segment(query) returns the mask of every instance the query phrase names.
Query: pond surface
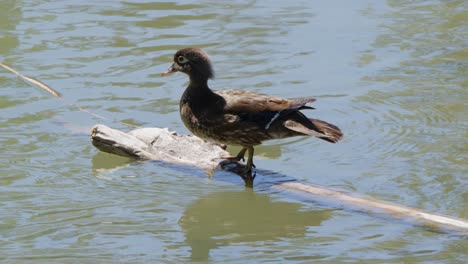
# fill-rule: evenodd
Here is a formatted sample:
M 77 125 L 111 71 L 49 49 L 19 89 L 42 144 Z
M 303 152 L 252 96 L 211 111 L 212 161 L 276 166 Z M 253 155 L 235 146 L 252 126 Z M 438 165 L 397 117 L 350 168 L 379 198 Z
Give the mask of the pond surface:
M 316 109 L 306 114 L 337 124 L 345 133 L 344 141 L 333 145 L 310 137 L 270 142 L 256 149 L 256 168 L 312 183 L 355 192 L 400 204 L 467 219 L 468 147 L 467 13 L 465 1 L 236 1 L 232 3 L 215 1 L 158 2 L 148 1 L 32 1 L 8 0 L 0 2 L 0 60 L 29 76 L 37 78 L 62 93 L 65 100 L 57 99 L 0 68 L 0 191 L 0 260 L 4 263 L 205 263 L 253 263 L 277 261 L 283 263 L 463 263 L 467 258 L 468 240 L 449 234 L 441 234 L 397 222 L 298 200 L 288 195 L 244 188 L 240 179 L 223 176 L 209 178 L 190 170 L 180 170 L 154 162 L 137 162 L 100 152 L 90 144 L 89 134 L 92 124 L 103 123 L 117 129 L 130 130 L 116 121 L 144 127 L 169 127 L 181 133 L 189 133 L 178 117 L 178 101 L 188 80 L 182 73 L 161 79 L 160 75 L 171 63 L 173 53 L 181 47 L 202 46 L 211 56 L 217 76 L 210 84 L 215 89 L 238 88 L 285 97 L 316 96 Z M 107 119 L 99 119 L 70 105 L 75 104 Z M 259 177 L 259 183 L 271 176 L 266 173 Z

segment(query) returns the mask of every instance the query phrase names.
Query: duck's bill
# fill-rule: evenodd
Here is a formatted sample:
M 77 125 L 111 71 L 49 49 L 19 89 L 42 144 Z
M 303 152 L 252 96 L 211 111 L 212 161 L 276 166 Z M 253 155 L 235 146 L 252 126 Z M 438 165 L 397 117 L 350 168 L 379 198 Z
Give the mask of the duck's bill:
M 162 73 L 161 76 L 166 77 L 164 76 L 168 76 L 176 72 L 177 72 L 177 71 L 174 66 L 174 64 L 172 65 L 168 68 L 166 72 Z

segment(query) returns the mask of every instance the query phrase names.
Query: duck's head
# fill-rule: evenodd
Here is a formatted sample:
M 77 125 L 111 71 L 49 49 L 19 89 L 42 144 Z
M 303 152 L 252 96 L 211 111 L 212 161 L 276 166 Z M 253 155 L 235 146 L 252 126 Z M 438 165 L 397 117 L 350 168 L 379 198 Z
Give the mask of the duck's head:
M 197 48 L 185 48 L 176 52 L 174 56 L 174 63 L 170 66 L 166 72 L 162 73 L 162 76 L 167 76 L 179 71 L 185 73 L 190 76 L 191 79 L 202 79 L 206 80 L 209 79 L 214 78 L 214 74 L 208 54 L 201 49 Z

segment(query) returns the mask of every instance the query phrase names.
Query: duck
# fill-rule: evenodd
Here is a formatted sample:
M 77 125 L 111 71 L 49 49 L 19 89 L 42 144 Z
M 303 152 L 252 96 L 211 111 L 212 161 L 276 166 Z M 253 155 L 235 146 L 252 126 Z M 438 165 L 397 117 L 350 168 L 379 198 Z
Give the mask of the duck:
M 174 55 L 172 64 L 161 76 L 168 76 L 177 72 L 181 72 L 188 75 L 189 83 L 181 97 L 179 107 L 181 120 L 190 132 L 202 139 L 224 145 L 240 146 L 242 148 L 237 155 L 227 159 L 238 162 L 243 161 L 247 151 L 247 161 L 241 175 L 245 179 L 253 180 L 255 176 L 253 159 L 254 153 L 254 147 L 267 140 L 280 139 L 298 136 L 312 136 L 331 143 L 337 143 L 344 135 L 337 126 L 321 120 L 307 117 L 302 111 L 316 108 L 306 105 L 315 101 L 315 97 L 307 97 L 288 99 L 258 93 L 246 90 L 211 90 L 207 81 L 214 78 L 214 70 L 208 54 L 203 49 L 190 47 L 178 50 Z

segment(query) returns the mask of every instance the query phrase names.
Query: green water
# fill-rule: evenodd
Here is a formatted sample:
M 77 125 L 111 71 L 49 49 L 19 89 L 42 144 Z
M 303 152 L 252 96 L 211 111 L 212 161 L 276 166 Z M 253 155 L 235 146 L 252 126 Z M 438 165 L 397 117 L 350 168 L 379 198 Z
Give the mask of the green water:
M 205 1 L 160 2 L 145 1 L 0 1 L 0 60 L 29 76 L 37 78 L 59 91 L 68 102 L 62 101 L 0 69 L 0 259 L 2 263 L 249 263 L 270 262 L 293 263 L 465 263 L 468 245 L 466 239 L 349 211 L 332 209 L 283 194 L 263 191 L 261 186 L 278 174 L 308 182 L 356 192 L 397 203 L 467 219 L 468 79 L 468 14 L 464 1 L 244 1 L 225 2 Z M 216 89 L 239 88 L 286 97 L 317 96 L 316 111 L 307 114 L 337 124 L 345 132 L 345 140 L 335 145 L 308 138 L 270 142 L 256 149 L 258 170 L 269 170 L 258 177 L 257 190 L 245 190 L 240 179 L 227 175 L 216 175 L 211 179 L 188 169 L 182 170 L 154 162 L 138 162 L 98 152 L 90 143 L 89 130 L 93 124 L 103 123 L 118 129 L 129 129 L 111 120 L 147 127 L 169 127 L 181 133 L 188 133 L 179 118 L 178 101 L 188 79 L 181 74 L 165 78 L 158 77 L 171 63 L 173 52 L 187 46 L 203 47 L 211 55 L 217 78 L 209 84 Z M 103 120 L 79 111 L 68 103 L 74 103 L 108 119 Z

